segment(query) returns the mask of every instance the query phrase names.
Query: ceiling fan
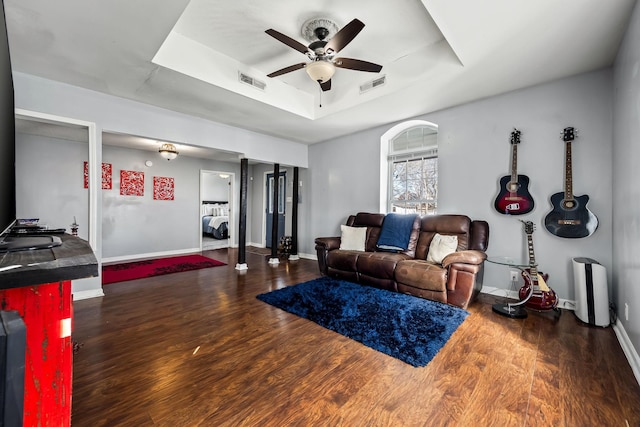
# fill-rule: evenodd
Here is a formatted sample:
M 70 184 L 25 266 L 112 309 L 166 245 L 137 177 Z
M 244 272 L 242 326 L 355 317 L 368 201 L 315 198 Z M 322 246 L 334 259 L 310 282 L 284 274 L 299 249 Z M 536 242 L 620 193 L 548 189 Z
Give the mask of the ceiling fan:
M 273 29 L 267 29 L 266 33 L 290 47 L 306 55 L 312 61 L 308 63 L 303 62 L 286 67 L 268 74 L 268 77 L 276 77 L 300 69 L 304 68 L 311 79 L 318 82 L 323 92 L 331 89 L 331 79 L 335 72 L 335 67 L 360 71 L 379 73 L 382 68 L 381 65 L 361 60 L 334 56 L 355 38 L 358 33 L 364 28 L 364 24 L 358 19 L 354 19 L 337 32 L 337 24 L 325 19 L 308 20 L 303 27 L 303 34 L 311 32 L 312 36 L 308 38 L 312 42 L 307 46 Z M 324 40 L 333 33 L 329 40 Z

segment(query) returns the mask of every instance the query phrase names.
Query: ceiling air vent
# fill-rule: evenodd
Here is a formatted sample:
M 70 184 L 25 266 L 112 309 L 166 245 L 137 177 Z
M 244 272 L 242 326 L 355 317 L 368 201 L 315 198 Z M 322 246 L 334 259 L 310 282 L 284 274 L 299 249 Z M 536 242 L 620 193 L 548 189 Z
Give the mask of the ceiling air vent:
M 263 90 L 267 87 L 265 83 L 250 76 L 241 72 L 238 72 L 238 77 L 240 82 L 253 86 L 261 90 Z
M 360 93 L 363 93 L 368 91 L 374 88 L 384 85 L 386 82 L 386 75 L 384 75 L 376 79 L 366 83 L 360 86 Z

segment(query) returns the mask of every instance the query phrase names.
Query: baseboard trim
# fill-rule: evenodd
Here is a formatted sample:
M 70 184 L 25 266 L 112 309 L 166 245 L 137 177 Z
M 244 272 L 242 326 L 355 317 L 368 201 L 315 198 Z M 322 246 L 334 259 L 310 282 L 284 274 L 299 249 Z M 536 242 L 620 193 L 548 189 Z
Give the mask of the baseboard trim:
M 95 289 L 83 291 L 73 292 L 73 300 L 75 301 L 105 296 L 103 291 L 101 287 L 100 289 Z
M 298 253 L 298 256 L 301 258 L 312 260 L 316 260 L 317 262 L 317 254 L 316 254 Z
M 640 386 L 640 358 L 624 327 L 619 319 L 615 322 L 617 323 L 613 324 L 613 329 L 616 335 L 626 357 L 631 367 L 637 382 Z
M 201 253 L 200 248 L 190 248 L 192 249 L 187 249 L 171 251 L 159 252 L 140 254 L 135 254 L 123 256 L 104 258 L 101 259 L 102 263 L 113 263 L 125 261 L 133 261 L 141 259 L 146 259 L 188 254 Z

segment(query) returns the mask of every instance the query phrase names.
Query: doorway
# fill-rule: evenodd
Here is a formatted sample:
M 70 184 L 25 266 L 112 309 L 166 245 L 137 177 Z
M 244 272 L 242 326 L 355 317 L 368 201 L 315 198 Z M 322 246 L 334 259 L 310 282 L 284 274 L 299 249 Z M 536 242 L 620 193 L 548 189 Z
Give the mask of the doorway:
M 277 200 L 274 200 L 273 194 L 274 178 L 274 173 L 272 172 L 266 174 L 265 183 L 265 212 L 266 216 L 265 239 L 265 244 L 267 248 L 271 248 L 273 242 L 276 246 L 284 234 L 285 224 L 286 188 L 286 171 L 279 172 L 278 191 Z M 273 213 L 276 208 L 277 210 L 277 219 L 278 233 L 276 243 L 272 241 Z
M 208 250 L 232 247 L 235 211 L 233 201 L 235 174 L 230 172 L 200 170 L 200 177 L 200 229 L 201 250 Z

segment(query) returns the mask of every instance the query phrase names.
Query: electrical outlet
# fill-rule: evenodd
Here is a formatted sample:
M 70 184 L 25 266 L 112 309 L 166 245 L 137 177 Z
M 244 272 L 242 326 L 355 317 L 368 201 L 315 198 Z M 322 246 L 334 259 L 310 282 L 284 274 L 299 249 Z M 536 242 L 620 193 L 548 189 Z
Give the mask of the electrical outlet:
M 629 307 L 628 303 L 625 303 L 625 321 L 628 321 L 629 319 Z
M 518 281 L 518 277 L 519 273 L 518 271 L 511 270 L 513 271 L 510 271 L 510 278 L 511 282 L 516 282 Z

